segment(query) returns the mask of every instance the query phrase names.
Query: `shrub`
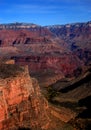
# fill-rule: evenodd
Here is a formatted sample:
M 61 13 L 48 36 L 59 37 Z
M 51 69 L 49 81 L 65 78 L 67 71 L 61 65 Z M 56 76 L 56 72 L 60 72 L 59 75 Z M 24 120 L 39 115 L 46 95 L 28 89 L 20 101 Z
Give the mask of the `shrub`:
M 20 66 L 13 64 L 0 64 L 0 78 L 6 79 L 4 78 L 14 77 L 22 71 L 23 71 L 23 67 L 22 69 Z
M 53 87 L 48 87 L 47 92 L 48 92 L 46 96 L 47 100 L 51 102 L 53 98 L 59 94 L 59 93 L 52 88 Z

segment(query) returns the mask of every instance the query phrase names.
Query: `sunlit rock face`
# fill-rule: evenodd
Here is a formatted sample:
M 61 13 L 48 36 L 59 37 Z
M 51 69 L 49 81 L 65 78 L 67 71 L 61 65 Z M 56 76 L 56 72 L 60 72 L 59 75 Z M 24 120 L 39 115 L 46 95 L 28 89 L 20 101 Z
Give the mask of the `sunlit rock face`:
M 5 78 L 0 78 L 0 130 L 16 130 L 20 127 L 21 128 L 30 128 L 33 130 L 35 129 L 36 130 L 48 129 L 50 126 L 50 119 L 48 116 L 48 112 L 49 110 L 47 102 L 41 94 L 40 91 L 38 84 L 36 80 L 31 78 L 30 77 L 28 73 L 27 67 L 26 67 L 24 68 L 23 68 L 22 72 L 12 77 L 13 76 L 3 77 Z

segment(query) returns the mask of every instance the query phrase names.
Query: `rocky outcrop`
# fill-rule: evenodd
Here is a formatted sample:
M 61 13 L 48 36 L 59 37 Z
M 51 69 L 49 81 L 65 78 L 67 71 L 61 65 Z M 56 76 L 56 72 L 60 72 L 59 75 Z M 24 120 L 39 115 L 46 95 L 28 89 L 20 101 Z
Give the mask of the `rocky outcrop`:
M 31 79 L 28 73 L 28 72 L 27 68 L 23 68 L 23 72 L 19 74 L 14 77 L 9 77 L 4 79 L 0 78 L 0 130 L 15 130 L 19 128 L 20 127 L 36 129 L 48 129 L 50 121 L 50 118 L 49 118 L 47 113 L 48 109 L 48 105 L 47 101 L 43 98 L 40 92 L 40 90 L 37 82 L 35 79 Z
M 76 113 L 71 110 L 67 108 L 61 107 L 56 108 L 53 106 L 48 104 L 47 100 L 41 95 L 41 92 L 38 83 L 36 79 L 30 77 L 28 72 L 28 68 L 26 67 L 22 67 L 16 68 L 19 66 L 13 65 L 8 65 L 14 63 L 13 61 L 6 61 L 7 65 L 4 65 L 4 67 L 0 66 L 0 130 L 18 130 L 22 129 L 41 130 L 56 130 L 63 129 L 65 125 L 64 124 L 63 122 L 67 123 L 68 122 L 72 119 L 74 119 L 76 115 Z

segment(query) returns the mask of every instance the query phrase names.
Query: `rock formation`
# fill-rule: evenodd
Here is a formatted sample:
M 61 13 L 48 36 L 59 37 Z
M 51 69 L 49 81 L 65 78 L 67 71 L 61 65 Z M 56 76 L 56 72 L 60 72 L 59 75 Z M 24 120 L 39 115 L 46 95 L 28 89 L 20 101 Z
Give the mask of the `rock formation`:
M 16 130 L 24 128 L 35 130 L 56 130 L 61 129 L 64 123 L 62 122 L 67 122 L 74 118 L 75 116 L 74 112 L 63 108 L 59 109 L 55 109 L 55 107 L 49 106 L 47 101 L 41 94 L 39 86 L 37 80 L 29 76 L 27 67 L 19 67 L 18 65 L 28 65 L 30 72 L 38 74 L 42 73 L 43 71 L 49 74 L 51 78 L 45 81 L 47 81 L 48 85 L 52 84 L 58 80 L 66 77 L 68 80 L 75 79 L 74 76 L 77 78 L 83 71 L 91 65 L 91 22 L 86 22 L 88 23 L 83 23 L 69 24 L 61 26 L 42 27 L 34 24 L 26 24 L 22 23 L 8 24 L 7 25 L 1 24 L 0 27 L 0 59 L 7 58 L 14 59 L 17 65 L 9 65 L 10 64 L 15 63 L 11 61 L 5 63 L 8 65 L 0 65 L 0 130 Z M 57 78 L 53 77 L 53 80 L 51 74 L 52 73 L 58 76 Z M 63 101 L 65 97 L 63 94 Z M 79 92 L 82 93 L 82 91 Z
M 61 122 L 61 120 L 56 120 L 56 116 L 54 119 L 55 119 L 54 121 L 52 117 L 51 119 L 51 111 L 45 98 L 41 95 L 40 88 L 39 88 L 37 80 L 33 78 L 30 78 L 29 73 L 28 75 L 28 70 L 27 66 L 25 67 L 19 67 L 15 65 L 11 65 L 7 64 L 5 65 L 1 65 L 0 68 L 1 68 L 0 71 L 0 130 L 17 130 L 20 128 L 26 128 L 34 130 L 57 130 L 58 126 L 60 129 L 62 125 Z M 2 72 L 3 69 L 5 69 L 6 70 Z M 57 121 L 59 121 L 59 125 L 58 123 Z
M 5 56 L 11 58 L 13 57 L 16 61 L 17 64 L 25 64 L 29 65 L 29 69 L 33 71 L 34 72 L 36 71 L 47 70 L 51 69 L 55 73 L 61 73 L 65 76 L 67 76 L 71 77 L 75 75 L 76 70 L 80 67 L 82 70 L 91 63 L 91 22 L 86 22 L 88 23 L 77 23 L 73 24 L 48 26 L 44 27 L 33 24 L 18 23 L 6 24 L 1 24 L 0 27 L 0 56 L 4 57 Z
M 45 99 L 41 96 L 37 81 L 35 79 L 31 79 L 28 73 L 28 72 L 27 68 L 22 68 L 24 69 L 22 73 L 20 73 L 14 77 L 11 77 L 11 76 L 4 79 L 1 78 L 0 81 L 0 130 L 14 130 L 18 127 L 27 127 L 32 128 L 37 130 L 38 128 L 40 129 L 44 128 L 47 129 L 47 126 L 50 121 L 47 114 L 48 105 Z
M 16 64 L 25 65 L 27 64 L 29 67 L 30 72 L 40 72 L 45 70 L 49 70 L 48 69 L 52 71 L 56 74 L 61 74 L 65 76 L 70 75 L 74 75 L 73 72 L 74 74 L 74 70 L 75 70 L 83 65 L 81 61 L 74 55 L 68 54 L 69 55 L 65 54 L 64 55 L 56 56 L 49 56 L 51 55 L 47 56 L 21 56 L 17 57 L 19 56 L 12 57 L 10 58 L 14 59 Z

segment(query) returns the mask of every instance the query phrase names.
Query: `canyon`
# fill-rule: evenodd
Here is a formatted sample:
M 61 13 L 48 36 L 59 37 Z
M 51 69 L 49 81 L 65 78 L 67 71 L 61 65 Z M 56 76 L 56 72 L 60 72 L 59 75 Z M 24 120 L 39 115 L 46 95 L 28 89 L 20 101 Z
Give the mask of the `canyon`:
M 84 23 L 74 23 L 72 24 L 60 25 L 42 26 L 31 23 L 20 23 L 0 24 L 0 70 L 0 109 L 1 113 L 0 118 L 0 130 L 16 130 L 20 129 L 45 130 L 57 130 L 61 129 L 65 130 L 67 128 L 74 130 L 78 130 L 83 129 L 89 130 L 90 123 L 91 117 L 87 118 L 82 118 L 84 111 L 89 111 L 90 107 L 86 103 L 81 106 L 82 102 L 87 102 L 89 105 L 89 99 L 91 95 L 91 78 L 90 80 L 91 72 L 91 21 Z M 15 72 L 14 74 L 12 70 Z
M 0 53 L 3 58 L 6 54 L 10 59 L 10 57 L 15 59 L 16 63 L 27 64 L 29 65 L 30 70 L 34 71 L 47 70 L 49 69 L 55 73 L 61 73 L 65 76 L 71 76 L 71 77 L 76 74 L 73 73 L 80 67 L 83 71 L 84 67 L 85 67 L 89 65 L 91 60 L 91 22 L 86 22 L 88 23 L 79 23 L 63 25 L 46 26 L 44 27 L 34 24 L 17 23 L 5 24 L 6 25 L 2 24 L 0 26 Z
M 29 66 L 18 66 L 14 64 L 13 65 L 11 61 L 9 61 L 5 64 L 0 64 L 0 130 L 16 130 L 23 129 L 42 130 L 53 130 L 51 129 L 57 130 L 65 126 L 65 123 L 63 122 L 67 122 L 71 119 L 75 117 L 75 113 L 73 113 L 68 109 L 64 110 L 63 107 L 60 112 L 58 108 L 57 111 L 53 106 L 48 104 L 48 102 L 41 93 L 38 83 L 38 82 L 35 78 L 31 78 L 29 74 L 28 67 Z M 62 113 L 65 112 L 64 114 Z M 70 119 L 69 117 L 70 115 Z

